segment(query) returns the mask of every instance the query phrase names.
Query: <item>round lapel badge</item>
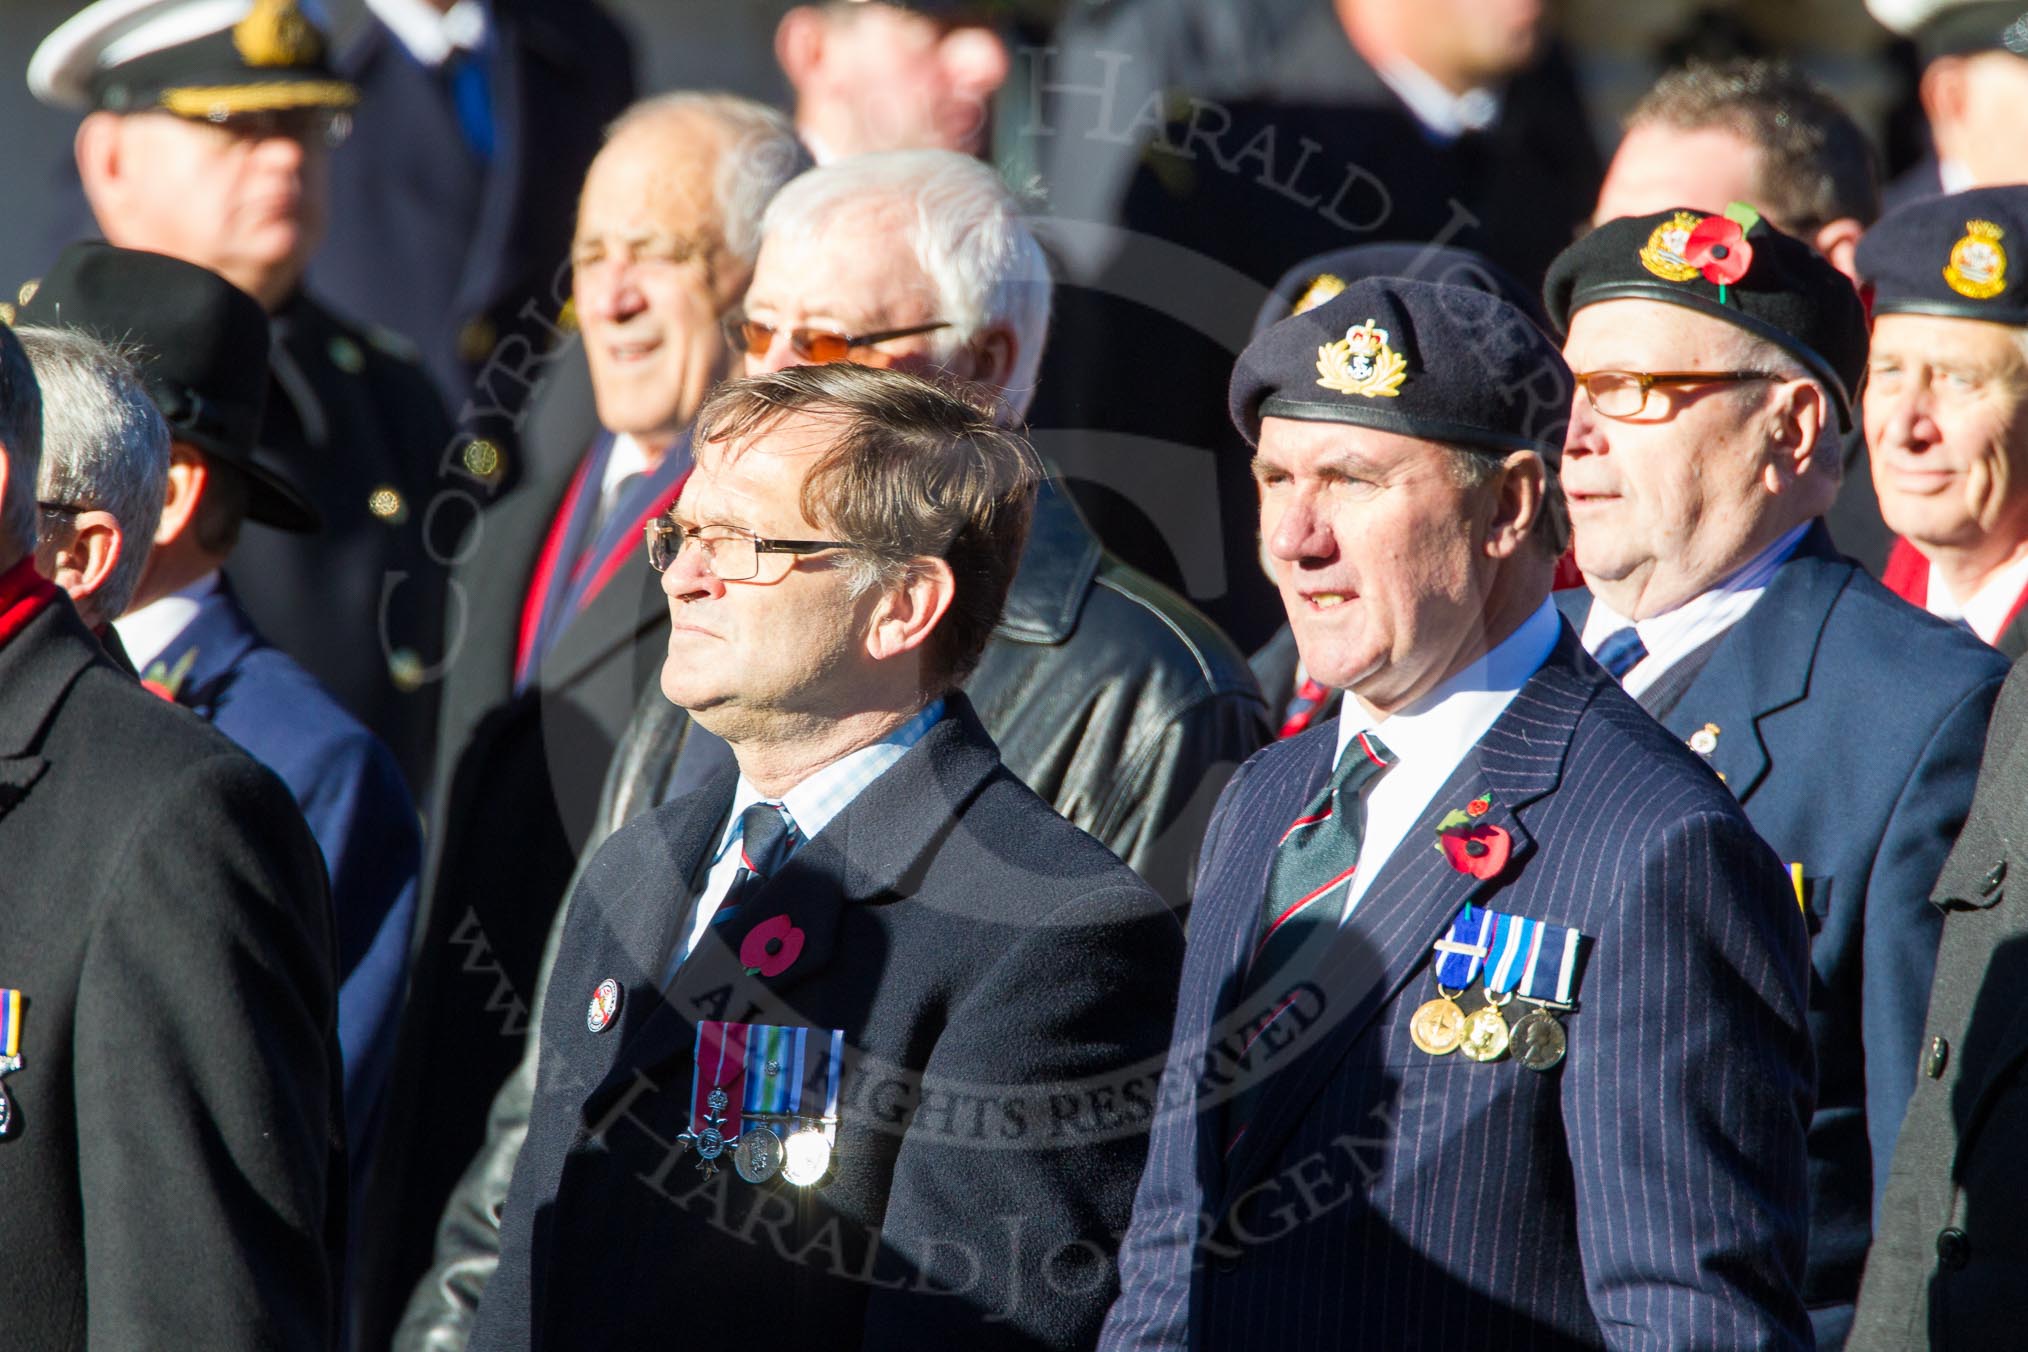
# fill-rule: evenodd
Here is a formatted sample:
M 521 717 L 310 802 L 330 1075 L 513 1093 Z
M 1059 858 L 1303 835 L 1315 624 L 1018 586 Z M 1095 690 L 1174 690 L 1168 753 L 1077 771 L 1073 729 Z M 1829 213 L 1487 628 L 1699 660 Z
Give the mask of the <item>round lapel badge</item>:
M 605 1031 L 617 1018 L 623 1000 L 623 989 L 616 979 L 607 978 L 598 985 L 589 1002 L 586 1019 L 589 1031 L 595 1034 Z

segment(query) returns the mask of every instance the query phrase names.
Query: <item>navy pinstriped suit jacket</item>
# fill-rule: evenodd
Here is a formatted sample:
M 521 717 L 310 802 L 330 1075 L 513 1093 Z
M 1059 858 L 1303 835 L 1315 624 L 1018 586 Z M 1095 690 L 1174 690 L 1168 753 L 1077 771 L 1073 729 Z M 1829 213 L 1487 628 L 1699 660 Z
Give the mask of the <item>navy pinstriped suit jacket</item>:
M 1229 783 L 1207 834 L 1164 1093 L 1121 1262 L 1123 1289 L 1100 1344 L 1107 1349 L 1804 1348 L 1812 1336 L 1799 1294 L 1806 1233 L 1805 1124 L 1812 1108 L 1813 1058 L 1805 1020 L 1806 932 L 1783 871 L 1722 784 L 1585 656 L 1566 627 L 1553 653 L 1429 805 L 1297 993 L 1295 1031 L 1271 1032 L 1240 1053 L 1259 1014 L 1234 1007 L 1276 839 L 1329 775 L 1337 729 L 1330 723 L 1258 753 Z M 1465 902 L 1578 929 L 1594 940 L 1567 1025 L 1569 1057 L 1551 1073 L 1419 1053 L 1408 1038 L 1411 1013 L 1434 993 L 1429 953 Z M 1434 846 L 1437 819 L 1482 794 L 1513 845 L 1506 870 L 1484 882 L 1452 869 Z M 1250 1127 L 1223 1159 L 1222 1103 L 1233 1084 L 1268 1076 Z

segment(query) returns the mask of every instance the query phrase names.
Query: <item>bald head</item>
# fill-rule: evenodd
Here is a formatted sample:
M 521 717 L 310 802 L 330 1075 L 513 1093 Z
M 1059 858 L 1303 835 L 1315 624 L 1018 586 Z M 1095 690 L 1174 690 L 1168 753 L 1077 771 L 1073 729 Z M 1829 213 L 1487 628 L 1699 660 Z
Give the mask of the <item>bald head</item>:
M 783 117 L 769 108 L 727 95 L 680 94 L 639 103 L 615 122 L 583 185 L 573 251 L 575 307 L 585 342 L 601 422 L 611 431 L 636 436 L 654 455 L 675 440 L 723 369 L 726 355 L 718 324 L 748 284 L 761 214 L 776 188 L 808 163 Z

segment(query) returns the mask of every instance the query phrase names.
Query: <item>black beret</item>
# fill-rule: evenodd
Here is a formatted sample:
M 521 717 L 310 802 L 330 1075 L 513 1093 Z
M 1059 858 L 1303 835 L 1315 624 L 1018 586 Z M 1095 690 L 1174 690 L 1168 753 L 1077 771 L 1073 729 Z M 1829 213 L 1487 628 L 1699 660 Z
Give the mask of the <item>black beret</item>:
M 1352 283 L 1329 301 L 1276 323 L 1253 340 L 1238 359 L 1230 387 L 1229 415 L 1250 444 L 1257 444 L 1262 417 L 1346 423 L 1499 454 L 1522 449 L 1539 450 L 1554 464 L 1561 456 L 1573 385 L 1567 366 L 1549 337 L 1519 308 L 1483 291 L 1440 283 L 1392 278 L 1368 278 Z
M 1856 251 L 1860 274 L 1874 287 L 1874 314 L 1911 313 L 1986 320 L 2012 326 L 2028 326 L 2028 280 L 2022 275 L 2028 256 L 2009 254 L 2028 245 L 2028 184 L 1977 189 L 1918 201 L 1889 213 L 1865 233 Z
M 1352 282 L 1369 277 L 1393 277 L 1438 282 L 1471 288 L 1502 297 L 1547 329 L 1538 297 L 1492 260 L 1472 250 L 1445 245 L 1383 241 L 1331 250 L 1307 259 L 1284 272 L 1257 314 L 1251 333 L 1256 337 L 1276 322 L 1329 300 Z
M 288 531 L 308 533 L 320 528 L 319 513 L 278 471 L 260 462 L 256 447 L 269 381 L 269 324 L 259 302 L 209 270 L 168 256 L 120 248 L 101 242 L 83 242 L 69 246 L 19 309 L 17 324 L 76 328 L 133 352 L 148 390 L 169 425 L 171 435 L 240 470 L 251 484 L 248 518 Z
M 1776 230 L 1750 208 L 1736 203 L 1720 216 L 1686 208 L 1608 221 L 1566 248 L 1551 264 L 1544 289 L 1546 310 L 1559 332 L 1568 333 L 1571 315 L 1590 304 L 1617 299 L 1639 299 L 1679 305 L 1727 322 L 1783 348 L 1828 387 L 1843 427 L 1852 427 L 1852 401 L 1865 371 L 1868 342 L 1867 317 L 1851 281 L 1806 243 Z

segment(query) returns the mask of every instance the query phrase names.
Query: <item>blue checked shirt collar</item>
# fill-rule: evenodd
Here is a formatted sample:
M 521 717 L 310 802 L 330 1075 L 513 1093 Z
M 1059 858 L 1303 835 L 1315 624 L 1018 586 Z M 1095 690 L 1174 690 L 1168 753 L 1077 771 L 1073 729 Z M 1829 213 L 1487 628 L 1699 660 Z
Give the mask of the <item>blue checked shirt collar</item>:
M 944 715 L 944 701 L 939 697 L 883 739 L 851 753 L 820 770 L 785 793 L 779 801 L 795 832 L 791 849 L 815 837 L 865 789 L 906 754 Z M 746 807 L 767 800 L 742 774 L 738 779 L 729 821 L 713 856 L 714 866 L 740 838 L 740 819 Z

